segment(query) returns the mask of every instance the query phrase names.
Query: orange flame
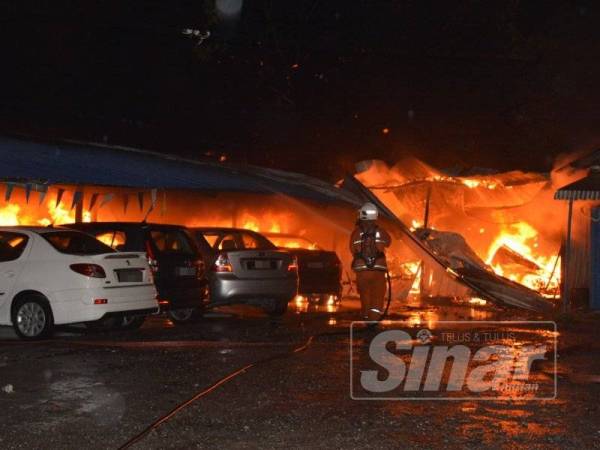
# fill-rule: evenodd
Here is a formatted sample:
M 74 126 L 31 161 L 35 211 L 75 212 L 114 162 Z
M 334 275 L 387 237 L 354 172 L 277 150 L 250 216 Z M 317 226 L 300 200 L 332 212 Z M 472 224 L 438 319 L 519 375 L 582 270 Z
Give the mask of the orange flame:
M 48 226 L 52 224 L 58 225 L 75 222 L 75 212 L 65 209 L 62 202 L 57 206 L 53 203 L 48 204 L 47 214 L 43 213 L 40 207 L 38 217 L 32 217 L 22 214 L 22 207 L 16 203 L 9 203 L 5 206 L 0 208 L 0 226 L 35 225 Z M 91 222 L 91 214 L 88 210 L 83 212 L 83 222 Z M 39 215 L 42 215 L 41 219 Z
M 526 222 L 522 221 L 504 227 L 489 247 L 486 262 L 499 275 L 503 276 L 544 294 L 548 292 L 556 293 L 559 287 L 560 277 L 560 271 L 559 256 L 546 256 L 538 254 L 538 231 Z M 538 266 L 539 270 L 515 270 L 509 271 L 507 267 L 497 264 L 493 264 L 494 257 L 499 249 L 503 246 L 507 247 Z

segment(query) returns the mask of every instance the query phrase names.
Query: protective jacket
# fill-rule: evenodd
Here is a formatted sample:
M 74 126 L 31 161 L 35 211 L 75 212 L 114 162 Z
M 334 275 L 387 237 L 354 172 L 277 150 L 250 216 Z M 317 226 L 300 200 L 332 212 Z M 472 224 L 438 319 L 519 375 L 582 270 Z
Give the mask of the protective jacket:
M 359 221 L 350 238 L 350 250 L 353 256 L 352 267 L 353 271 L 363 271 L 368 270 L 387 271 L 387 264 L 384 249 L 391 244 L 391 236 L 374 221 Z

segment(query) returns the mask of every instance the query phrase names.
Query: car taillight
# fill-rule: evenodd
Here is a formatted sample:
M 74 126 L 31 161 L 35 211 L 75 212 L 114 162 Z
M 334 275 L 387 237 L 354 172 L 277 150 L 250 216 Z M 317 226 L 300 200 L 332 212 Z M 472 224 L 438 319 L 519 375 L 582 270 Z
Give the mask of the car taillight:
M 288 266 L 288 272 L 294 272 L 298 271 L 298 263 L 296 258 L 294 257 L 293 259 Z
M 156 274 L 158 270 L 158 261 L 155 257 L 150 241 L 146 241 L 145 244 L 146 252 L 148 260 L 148 263 L 151 270 L 152 274 Z
M 226 254 L 220 253 L 222 254 L 219 254 L 213 265 L 210 269 L 214 272 L 232 272 L 233 270 L 231 263 L 230 263 Z
M 70 265 L 70 269 L 76 272 L 85 276 L 96 278 L 106 278 L 106 274 L 103 268 L 96 264 L 89 264 L 82 263 L 78 264 L 74 264 Z

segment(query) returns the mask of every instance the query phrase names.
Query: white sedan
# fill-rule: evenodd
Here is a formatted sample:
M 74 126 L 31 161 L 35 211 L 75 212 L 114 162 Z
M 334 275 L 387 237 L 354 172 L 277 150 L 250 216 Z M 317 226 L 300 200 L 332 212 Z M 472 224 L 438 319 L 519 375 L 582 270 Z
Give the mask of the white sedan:
M 12 325 L 18 336 L 24 339 L 38 339 L 51 335 L 54 325 L 96 321 L 110 316 L 125 317 L 141 317 L 158 311 L 156 292 L 145 254 L 136 252 L 119 253 L 89 235 L 76 231 L 58 228 L 26 227 L 0 227 L 0 325 Z

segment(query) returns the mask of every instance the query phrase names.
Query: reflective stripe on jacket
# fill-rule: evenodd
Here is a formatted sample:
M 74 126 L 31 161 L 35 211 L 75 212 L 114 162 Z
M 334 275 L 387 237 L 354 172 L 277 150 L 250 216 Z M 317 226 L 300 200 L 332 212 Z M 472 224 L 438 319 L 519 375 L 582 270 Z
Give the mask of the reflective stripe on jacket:
M 385 248 L 391 244 L 391 237 L 386 231 L 374 223 L 362 227 L 359 223 L 353 231 L 350 237 L 349 247 L 353 256 L 352 267 L 354 271 L 374 270 L 381 271 L 387 271 L 387 264 L 384 252 Z M 361 256 L 363 235 L 368 232 L 375 232 L 375 241 L 377 249 L 379 253 L 375 259 L 374 263 L 370 268 L 364 257 Z

